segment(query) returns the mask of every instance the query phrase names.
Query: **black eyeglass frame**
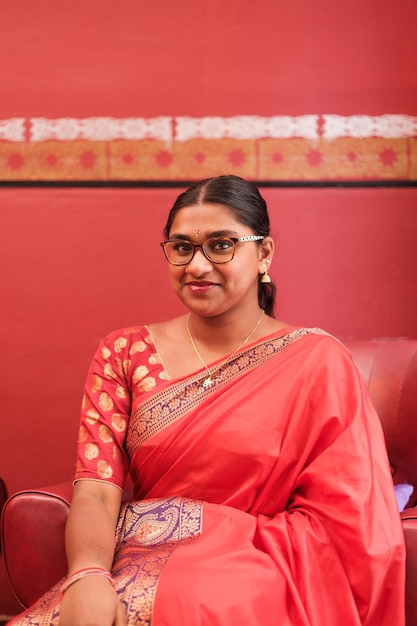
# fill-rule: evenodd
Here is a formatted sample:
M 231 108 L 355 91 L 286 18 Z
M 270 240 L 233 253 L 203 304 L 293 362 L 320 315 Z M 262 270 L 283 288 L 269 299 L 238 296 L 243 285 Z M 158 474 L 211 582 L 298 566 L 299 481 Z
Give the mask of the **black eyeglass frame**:
M 203 243 L 196 244 L 188 240 L 178 239 L 167 240 L 160 243 L 167 261 L 172 265 L 177 266 L 181 266 L 188 265 L 193 259 L 198 248 L 200 248 L 205 257 L 212 263 L 217 264 L 222 264 L 227 263 L 233 260 L 235 252 L 235 247 L 237 243 L 244 242 L 260 241 L 264 239 L 264 236 L 250 235 L 251 236 L 233 237 L 213 237 L 206 239 Z M 208 242 L 214 240 L 225 241 L 229 241 L 233 243 L 232 257 L 224 261 L 213 260 L 209 255 L 204 246 Z M 191 258 L 190 258 L 183 262 L 173 262 L 168 256 L 165 245 L 179 242 L 183 242 L 193 247 Z

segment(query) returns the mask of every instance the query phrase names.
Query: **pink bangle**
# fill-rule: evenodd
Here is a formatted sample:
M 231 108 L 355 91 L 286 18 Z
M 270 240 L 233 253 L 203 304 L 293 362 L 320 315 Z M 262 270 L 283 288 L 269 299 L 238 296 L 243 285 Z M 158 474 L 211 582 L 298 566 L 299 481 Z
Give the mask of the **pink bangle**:
M 63 593 L 72 585 L 76 582 L 90 575 L 101 575 L 108 579 L 114 587 L 115 582 L 110 572 L 103 568 L 97 567 L 91 567 L 89 568 L 84 568 L 77 571 L 67 578 L 62 585 L 61 592 Z

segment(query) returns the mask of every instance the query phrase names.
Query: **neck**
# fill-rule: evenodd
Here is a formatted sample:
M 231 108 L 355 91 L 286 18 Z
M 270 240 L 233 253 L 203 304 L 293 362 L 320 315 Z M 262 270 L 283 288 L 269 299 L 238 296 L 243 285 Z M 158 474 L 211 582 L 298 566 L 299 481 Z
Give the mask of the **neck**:
M 186 323 L 189 336 L 194 349 L 203 363 L 209 362 L 237 351 L 241 348 L 255 339 L 264 317 L 264 311 L 258 308 L 251 316 L 243 320 L 229 319 L 220 323 L 218 318 L 203 318 L 195 316 L 190 313 L 187 317 Z

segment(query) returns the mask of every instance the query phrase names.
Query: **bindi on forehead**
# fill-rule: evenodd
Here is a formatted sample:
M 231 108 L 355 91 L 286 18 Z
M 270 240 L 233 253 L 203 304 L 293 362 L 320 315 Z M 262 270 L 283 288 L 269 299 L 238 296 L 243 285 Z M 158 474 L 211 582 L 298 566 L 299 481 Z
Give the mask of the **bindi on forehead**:
M 170 239 L 192 241 L 194 237 L 197 240 L 201 234 L 204 239 L 212 238 L 231 237 L 241 236 L 241 232 L 234 229 L 222 229 L 210 231 L 205 231 L 203 232 L 199 229 L 195 229 L 192 236 L 191 234 L 186 232 L 174 232 L 170 233 Z

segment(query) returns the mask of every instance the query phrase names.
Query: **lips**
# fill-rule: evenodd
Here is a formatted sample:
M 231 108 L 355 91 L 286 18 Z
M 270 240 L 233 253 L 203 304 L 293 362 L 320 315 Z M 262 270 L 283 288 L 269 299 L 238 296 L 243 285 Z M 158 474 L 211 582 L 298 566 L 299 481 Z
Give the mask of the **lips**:
M 217 284 L 212 282 L 206 281 L 191 281 L 187 283 L 187 287 L 194 293 L 204 293 L 210 290 L 215 287 L 216 287 Z

